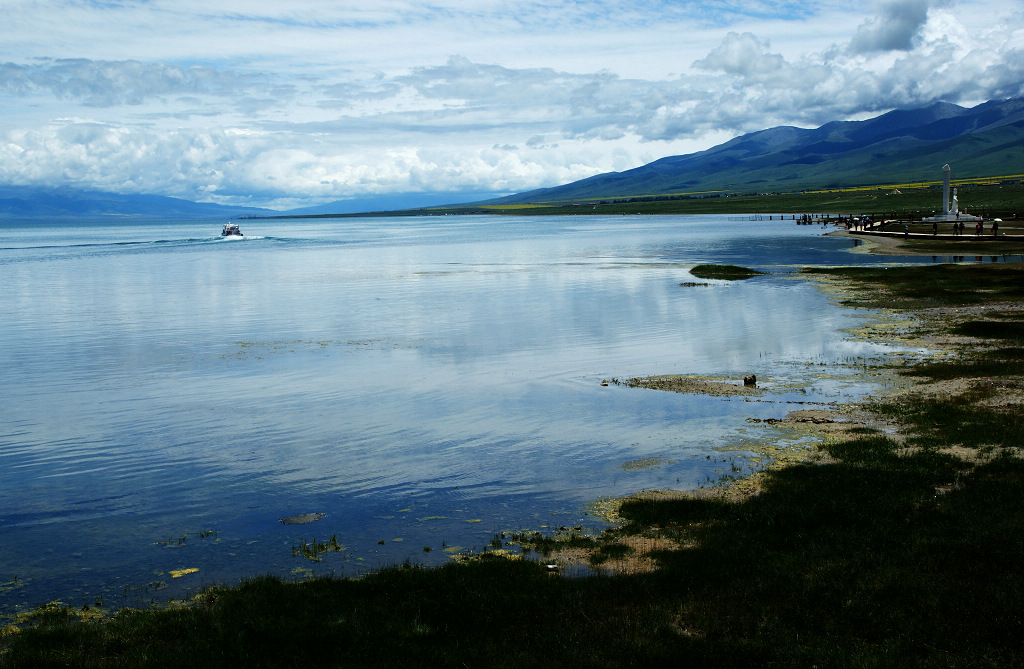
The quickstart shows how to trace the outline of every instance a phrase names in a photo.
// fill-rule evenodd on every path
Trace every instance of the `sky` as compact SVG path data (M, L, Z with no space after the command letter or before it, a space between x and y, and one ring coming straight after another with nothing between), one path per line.
M0 0L0 185L60 186L125 193L158 194L211 203L288 209L391 193L510 193L563 184L601 173L630 169L663 157L701 151L744 133L781 125L813 128L834 120L858 120L942 100L970 107L987 100L1024 97L1024 0L887 0L858 4L843 0L525 0L517 3L482 0Z

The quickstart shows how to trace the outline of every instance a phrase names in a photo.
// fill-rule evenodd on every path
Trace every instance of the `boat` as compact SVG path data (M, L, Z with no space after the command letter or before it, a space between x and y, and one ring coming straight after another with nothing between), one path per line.
M230 222L225 224L222 233L222 237L237 236L242 237L243 235L237 223Z

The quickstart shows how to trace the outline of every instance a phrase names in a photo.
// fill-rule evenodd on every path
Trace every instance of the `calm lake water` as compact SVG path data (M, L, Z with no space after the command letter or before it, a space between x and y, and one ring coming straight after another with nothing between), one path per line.
M374 219L241 221L244 239L220 239L221 222L0 224L0 615L56 599L75 606L101 600L110 608L184 596L209 583L232 583L248 575L354 574L407 559L428 564L443 563L454 548L482 549L497 531L581 525L600 529L586 503L647 488L697 487L735 470L749 471L748 441L771 434L746 418L783 417L798 402L841 402L873 389L840 363L887 354L842 334L862 321L793 273L799 266L894 262L850 252L851 240L824 237L820 227L722 217L427 217ZM768 395L754 401L601 386L601 379L668 373L767 379ZM771 273L748 281L684 288L690 266L706 262L741 264ZM292 551L306 541L334 536L343 548L314 563ZM279 519L303 513L327 514L314 524L286 525Z

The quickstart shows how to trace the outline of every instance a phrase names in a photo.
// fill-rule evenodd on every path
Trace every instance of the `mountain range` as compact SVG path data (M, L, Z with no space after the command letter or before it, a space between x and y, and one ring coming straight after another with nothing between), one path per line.
M569 184L496 198L490 193L440 193L394 194L338 202L284 212L195 202L171 197L76 190L68 187L47 188L0 185L0 218L124 217L191 218L325 214L397 210L445 205L494 204L560 203L607 198L655 196L782 192L940 180L942 165L951 164L954 177L994 177L1024 174L1024 99L985 102L970 109L941 101L919 109L895 110L867 120L831 122L815 129L781 126L746 134L704 151L664 158L628 171L601 174Z
M686 155L667 157L627 171L602 174L558 187L535 190L493 200L486 204L556 203L600 198L703 193L713 191L733 193L792 192L807 190L942 180L942 165L949 163L955 177L980 177L1024 174L1024 99L992 101L971 108L940 102L923 108L892 111L867 120L831 122L815 129L781 126L740 136L708 150Z
M149 218L166 219L231 218L249 215L270 215L277 213L267 209L225 206L157 195L135 194L121 194L108 192L79 190L68 187L0 186L0 219L81 218Z

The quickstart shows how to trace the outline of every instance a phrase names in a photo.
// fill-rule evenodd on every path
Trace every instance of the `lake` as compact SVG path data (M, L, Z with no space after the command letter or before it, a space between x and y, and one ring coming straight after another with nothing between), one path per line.
M831 304L818 287L794 274L800 266L911 261L850 253L851 240L823 236L824 228L740 217L480 217L240 220L244 238L221 239L222 222L0 223L0 611L7 614L50 601L119 607L188 596L203 586L268 573L299 579L313 574L353 575L405 560L438 565L460 550L483 550L496 532L604 526L587 508L593 500L653 488L693 488L751 470L750 444L776 436L746 418L781 418L791 409L854 399L875 389L849 362L885 359L889 351L843 334L862 323L863 315ZM737 380L754 372L767 392L755 401L604 386L603 379L676 373ZM685 287L695 263L737 263L769 273L751 280ZM300 547L334 536L339 549L312 563ZM300 514L326 514L310 524L284 524L279 520Z

